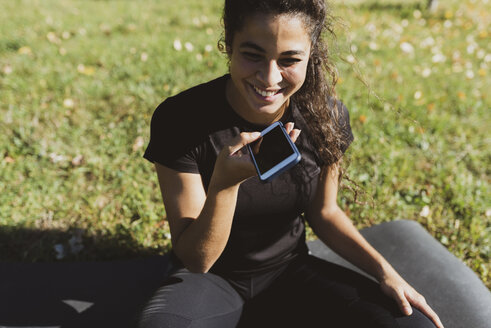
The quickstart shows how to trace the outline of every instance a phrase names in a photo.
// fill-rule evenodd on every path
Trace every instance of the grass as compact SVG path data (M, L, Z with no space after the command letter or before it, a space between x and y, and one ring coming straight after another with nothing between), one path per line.
M154 1L0 1L0 136L0 259L10 261L39 261L119 258L166 252L170 244L167 224L156 177L151 164L141 158L149 136L149 121L154 108L165 98L195 84L209 80L226 72L226 60L215 45L221 34L220 16L222 0ZM491 284L490 163L489 126L491 50L489 40L491 6L488 1L447 1L434 13L426 12L424 2L387 1L335 1L333 8L337 21L337 46L333 46L333 59L337 61L341 78L337 93L350 110L355 140L348 153L350 164L347 174L366 191L365 205L357 204L348 189L341 193L339 201L359 228L400 218L418 221L437 239L476 272L489 288Z

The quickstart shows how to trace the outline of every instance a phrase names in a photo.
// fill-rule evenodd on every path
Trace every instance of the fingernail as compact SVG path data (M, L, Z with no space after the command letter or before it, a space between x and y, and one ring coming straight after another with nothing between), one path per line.
M412 308L407 306L404 308L404 309L407 315L411 315L412 313Z
M259 132L253 132L251 135L252 138L257 138L262 134Z

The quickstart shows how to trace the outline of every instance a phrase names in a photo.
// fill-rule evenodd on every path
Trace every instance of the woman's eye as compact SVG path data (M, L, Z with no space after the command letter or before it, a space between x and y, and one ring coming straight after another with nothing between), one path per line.
M261 55L253 53L246 52L242 54L244 55L244 56L249 59L253 61L257 61L261 60Z
M296 58L285 58L280 60L280 64L283 66L287 66L285 67L291 66L301 61L300 59Z

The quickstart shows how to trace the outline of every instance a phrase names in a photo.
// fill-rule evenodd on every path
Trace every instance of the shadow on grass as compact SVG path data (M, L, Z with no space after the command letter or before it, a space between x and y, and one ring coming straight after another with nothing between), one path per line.
M67 231L55 230L42 230L12 227L10 226L0 226L0 261L17 262L43 262L66 261L103 261L121 259L126 259L163 254L167 250L161 249L152 249L146 248L141 245L134 239L129 231L122 229L116 233L111 235L100 233L89 235L78 229L71 229Z
M170 267L168 255L162 256L156 255L157 251L143 248L128 234L118 234L113 236L81 237L79 230L63 232L54 230L44 231L6 227L0 227L0 314L0 327L101 327L134 327L141 309L148 299L164 280ZM53 245L62 245L69 250L73 236L79 236L81 243L85 247L77 254L69 254L61 261L57 260Z

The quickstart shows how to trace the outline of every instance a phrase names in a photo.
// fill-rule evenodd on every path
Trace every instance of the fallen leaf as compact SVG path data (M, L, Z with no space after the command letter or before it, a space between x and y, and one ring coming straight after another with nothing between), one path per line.
M71 162L73 166L80 166L82 164L83 160L84 159L82 155L77 155L77 156L73 158Z
M22 55L27 55L32 53L32 52L31 48L27 46L24 46L18 49L18 53Z

